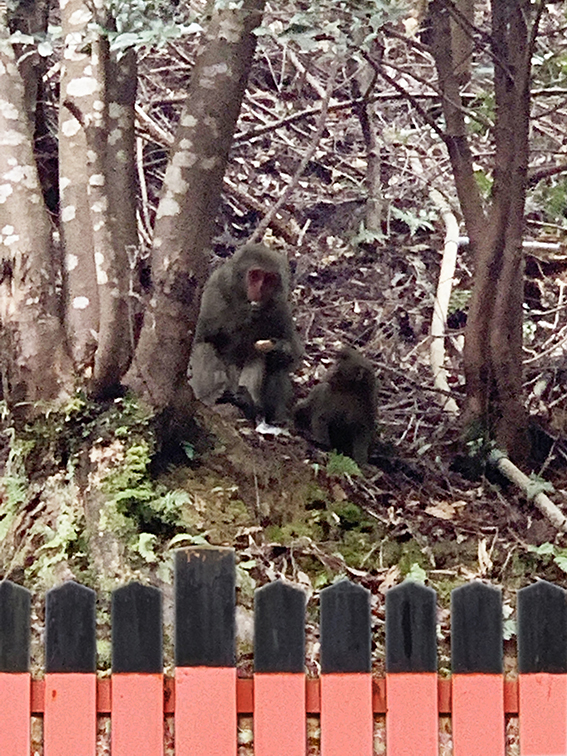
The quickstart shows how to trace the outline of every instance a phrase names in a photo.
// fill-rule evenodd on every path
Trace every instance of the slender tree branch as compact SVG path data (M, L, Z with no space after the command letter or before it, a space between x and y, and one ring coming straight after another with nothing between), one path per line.
M384 67L380 64L375 62L367 53L363 53L365 58L379 74L386 81L401 94L401 96L408 100L416 110L444 143L447 141L447 136L444 131L440 128L434 120L417 101L415 97L406 90L384 71Z
M329 103L338 70L339 60L337 56L333 61L325 94L325 98L322 103L318 127L307 150L290 182L280 197L267 214L263 218L250 238L249 243L255 242L262 238L265 231L269 226L272 219L289 198L297 185L304 171L316 150L325 129Z

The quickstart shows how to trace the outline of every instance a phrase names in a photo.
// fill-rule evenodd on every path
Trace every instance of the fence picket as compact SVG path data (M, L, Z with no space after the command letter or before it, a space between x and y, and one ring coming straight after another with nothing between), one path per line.
M502 602L500 590L475 581L451 591L452 690L452 723L454 756L504 756L505 750L504 684L503 671L502 622Z
M254 756L306 756L306 684L304 670L305 642L305 595L302 590L292 587L280 581L276 581L257 590L255 594L254 685Z
M175 722L176 756L236 756L237 748L236 670L235 661L235 571L234 550L225 548L200 548L192 547L175 552L175 589L176 603L175 626Z
M373 756L373 722L372 699L370 591L343 580L323 590L320 595L321 623L321 743L321 756Z
M175 679L163 677L162 595L158 589L133 583L112 593L112 678L96 678L95 591L69 581L46 594L45 680L30 680L30 592L6 580L0 582L0 756L30 756L30 715L44 717L43 756L96 756L97 715L111 716L112 756L164 756L164 714L175 714L175 756L237 756L237 713L254 717L254 756L307 756L307 716L321 714L321 756L373 756L374 714L386 714L386 756L437 756L439 747L439 712L452 718L453 756L503 756L505 752L505 714L519 716L520 756L567 756L567 591L542 580L517 592L519 680L503 678L502 592L477 581L456 589L451 594L451 679L441 679L437 674L436 593L430 588L407 581L386 593L386 679L372 679L370 591L345 579L320 592L321 677L305 680L305 591L279 580L255 590L254 679L237 679L235 652L235 555L233 549L195 546L175 553Z
M46 596L46 618L45 651L46 662L44 724L44 756L96 756L96 649L95 626L95 594L92 590L71 581L49 591Z
M112 756L162 756L164 744L164 698L162 636L162 599L159 589L132 583L114 591L112 595L112 730Z
M31 597L29 591L8 581L1 581L0 586L0 755L5 756L30 756L30 715L31 681L29 670L30 640L30 605Z
M522 756L540 756L544 754L567 754L567 594L564 590L545 581L540 581L518 591L518 649L520 752Z
M386 593L386 690L387 694L386 739L388 756L438 756L438 726L436 623L436 593L431 589L413 582L407 581Z

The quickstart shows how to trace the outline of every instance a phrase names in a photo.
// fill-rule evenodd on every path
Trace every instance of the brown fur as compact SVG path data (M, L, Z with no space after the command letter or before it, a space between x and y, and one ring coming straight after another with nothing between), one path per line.
M336 363L321 383L314 387L306 399L298 403L295 413L295 421L298 428L305 431L312 440L327 449L333 449L352 458L359 464L365 464L368 460L369 448L374 436L374 426L376 410L376 380L371 363L357 351L346 346L339 353Z
M237 404L242 404L248 416L262 416L269 422L279 422L285 419L292 397L292 387L288 372L297 364L302 352L301 344L292 318L289 300L289 272L287 259L261 244L244 246L212 274L204 288L190 365L192 386L196 396L206 402L213 403L223 396L235 397ZM268 274L271 283L268 289L268 295L256 302L250 302L248 296L248 274L251 269L258 269Z

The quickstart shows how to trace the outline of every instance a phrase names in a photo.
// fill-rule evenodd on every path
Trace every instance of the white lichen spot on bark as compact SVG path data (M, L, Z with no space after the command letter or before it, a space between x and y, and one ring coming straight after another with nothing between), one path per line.
M117 120L119 119L124 109L124 108L114 101L109 103L108 110L108 114L110 119Z
M65 40L64 59L73 62L78 62L83 61L88 58L88 54L82 51L83 45L81 32L72 32L66 35Z
M183 150L188 151L192 150L193 146L193 141L187 138L184 138L180 140L179 145L179 149L183 151Z
M116 161L124 165L128 163L129 159L129 157L125 150L122 149L117 151L115 155Z
M0 185L0 204L4 204L9 196L13 195L13 188L11 184Z
M92 13L88 8L84 7L77 10L72 13L69 18L69 24L73 26L83 26L90 22L92 18Z
M10 102L4 100L0 100L0 114L7 120L18 120L19 116L18 109Z
M16 158L12 157L10 157L9 159L8 157L7 164L10 166L15 166L18 164L18 160Z
M61 11L64 10L67 5L69 1L70 0L60 0L59 5Z
M180 206L176 199L168 192L162 199L159 204L156 216L156 218L160 218L164 216L175 216L180 214Z
M105 224L104 220L102 220L95 222L93 225L93 231L97 232L101 230L104 226Z
M6 73L6 68L3 63L4 62L0 61L0 75L5 75Z
M78 120L74 117L70 117L70 118L62 122L61 126L61 130L64 136L69 138L74 136L81 130L81 126Z
M194 153L182 150L177 152L173 155L172 165L176 167L190 167L194 165L197 161L197 157Z
M95 256L95 261L97 280L98 285L104 285L108 283L108 277L106 272L103 268L104 262L104 255L98 251Z
M24 143L26 139L25 135L23 133L13 130L9 130L0 135L0 146L13 147L18 146Z
M223 62L203 68L199 84L203 88L210 90L216 89L217 85L216 79L220 76L225 76L229 74L229 66Z
M113 145L120 141L123 135L123 131L119 128L114 128L116 129L111 130L108 136L108 144Z
M87 297L83 296L78 296L73 299L72 304L73 309L82 310L86 309L90 305L90 301Z
M210 171L216 166L218 162L218 158L215 156L207 158L201 158L200 165L203 171Z
M203 120L204 125L210 130L215 139L219 138L220 133L217 119L210 116L205 116Z
M31 166L23 165L18 165L11 168L10 170L3 174L2 178L7 181L17 184L21 183L25 187L32 190L38 188L38 180L35 172Z
M61 177L59 184L60 190L61 192L67 188L71 184L71 180L67 177Z
M3 240L3 244L8 247L16 243L20 240L20 236L16 234L11 234L13 235L8 236Z
M91 164L97 160L97 154L95 151L91 150L87 150L86 157L87 159L87 163Z
M97 100L93 102L93 108L96 112L100 112L104 111L105 105L103 101L101 100Z
M102 213L106 212L108 206L108 202L106 197L102 197L101 199L91 204L91 211L94 213Z
M65 261L65 266L68 273L74 270L78 267L79 261L78 256L74 254L67 254Z
M96 79L92 77L82 76L71 80L67 85L66 92L68 96L77 97L92 96L96 91L98 86Z
M160 249L163 243L163 242L162 238L159 237L155 237L153 241L153 247L156 249Z
M89 177L89 181L88 182L90 186L103 186L105 183L105 179L104 175L100 174L94 174Z
M187 128L195 128L197 124L197 119L192 115L187 113L182 116L180 123L181 126Z
M166 171L164 182L169 192L176 194L185 193L188 188L188 183L183 179L182 174L181 167L172 163L171 162Z
M68 205L63 208L61 214L61 218L63 222L69 222L75 219L76 215L76 207L73 205Z
M219 24L219 29L218 38L223 39L229 43L235 44L239 42L242 35L242 24L238 21L236 17L232 16L233 17L226 17L222 18Z
M15 229L12 225L7 225L2 228L0 233L4 235L9 235L14 233Z

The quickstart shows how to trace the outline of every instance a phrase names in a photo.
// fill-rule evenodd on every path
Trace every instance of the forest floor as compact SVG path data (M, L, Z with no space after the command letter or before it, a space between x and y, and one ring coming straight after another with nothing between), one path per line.
M305 359L294 377L298 396L304 396L332 364L338 347L346 343L358 347L373 362L379 383L378 436L369 464L357 471L343 458L320 451L293 433L273 437L259 434L234 408L224 406L201 413L199 422L211 431L215 440L192 467L181 467L165 475L169 486L188 491L194 504L193 526L211 542L234 546L247 577L256 586L279 576L303 586L314 600L319 589L343 575L370 589L373 597L375 664L380 671L383 661L384 596L387 589L409 576L426 581L439 592L440 667L449 668L449 598L451 589L476 577L503 588L509 665L514 665L513 621L516 590L537 577L565 584L562 559L566 541L520 491L467 456L458 420L442 410L442 395L434 390L429 357L429 331L443 235L398 233L386 245L356 252L333 236L310 244L298 257L293 294L295 318L306 345ZM566 448L561 433L566 398L561 373L548 365L545 371L526 368L526 390L533 420L536 455L531 471L553 485L552 499L565 510L567 493ZM462 403L462 314L456 307L449 320L447 362L449 381L457 403ZM567 260L529 262L541 300L553 299L567 271ZM457 265L455 301L470 284L466 247ZM308 669L317 672L317 620L313 613L308 636ZM244 670L253 660L245 642L239 658ZM529 347L537 353L546 347L532 338ZM535 302L529 316L538 327ZM546 276L545 265L552 266L553 273Z

